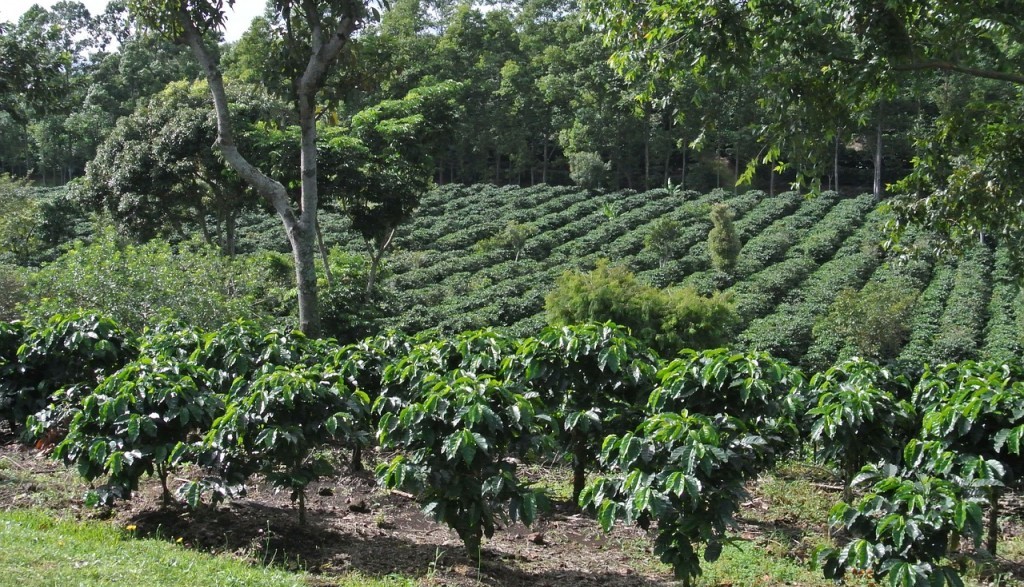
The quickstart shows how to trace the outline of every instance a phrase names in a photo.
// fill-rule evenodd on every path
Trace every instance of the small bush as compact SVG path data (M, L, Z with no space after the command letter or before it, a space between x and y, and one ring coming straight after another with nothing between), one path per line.
M825 332L833 332L854 348L859 356L882 360L890 360L895 358L909 337L911 321L918 294L914 284L908 277L896 276L884 281L871 281L859 291L849 288L843 290L832 305L827 316L815 326L815 337L820 336Z
M91 243L77 243L66 253L31 276L22 308L26 316L45 316L76 311L95 312L112 318L125 327L139 331L145 326L163 318L173 318L200 328L215 327L240 317L266 322L281 305L278 295L280 287L257 257L226 258L214 248L197 241L191 241L175 246L157 240L138 246L121 242L109 228Z
M715 294L709 297L700 296L692 287L662 290L640 283L626 268L609 265L608 260L600 260L594 270L588 273L566 272L557 281L555 290L546 297L546 306L549 323L556 326L593 322L609 321L628 327L636 338L665 356L671 355L683 348L710 348L722 345L739 319L727 295Z

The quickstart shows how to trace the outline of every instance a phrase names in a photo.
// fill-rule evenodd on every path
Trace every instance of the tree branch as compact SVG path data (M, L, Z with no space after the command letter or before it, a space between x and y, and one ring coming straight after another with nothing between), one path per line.
M357 25L355 18L347 16L340 19L330 39L324 40L321 22L315 10L315 3L310 0L305 0L304 10L311 33L311 45L313 49L306 67L296 86L297 101L301 134L301 169L302 177L301 212L300 223L311 228L315 221L315 216L318 203L316 145L316 95L322 86L330 66L348 43Z
M939 70L961 73L974 77L1010 82L1019 85L1024 85L1024 74L1003 72L966 66L951 62L939 60L932 60L928 61L914 62L904 64L899 64L892 66L895 71Z
M227 162L239 175L273 206L288 228L295 224L296 220L290 206L286 190L283 185L269 177L252 165L248 161L239 151L234 141L228 101L218 63L206 46L198 29L192 21L183 4L178 12L179 21L182 26L181 40L188 45L204 70L211 93L216 114L218 135L214 145L222 154Z

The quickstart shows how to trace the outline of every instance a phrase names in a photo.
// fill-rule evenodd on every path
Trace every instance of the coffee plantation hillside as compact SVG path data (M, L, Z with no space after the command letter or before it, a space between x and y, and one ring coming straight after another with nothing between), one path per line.
M1019 357L1024 320L1024 300L1010 270L1008 253L991 240L966 251L960 258L937 259L919 254L897 259L882 249L886 214L870 195L849 196L827 191L811 197L792 192L771 196L758 190L739 194L719 189L705 194L676 190L598 192L565 186L504 187L444 185L427 194L412 222L400 228L392 251L386 257L385 283L395 306L389 325L411 333L432 329L450 333L488 326L510 327L512 334L529 333L545 323L545 298L565 271L590 271L602 257L635 273L640 281L658 287L691 286L706 295L718 290L730 295L741 320L732 329L731 346L762 351L817 369L845 356L862 355L910 366L943 361ZM718 202L729 207L741 247L733 269L727 274L713 268L708 248L712 206ZM250 251L278 247L277 227L268 220L240 227L241 247ZM359 253L366 249L362 241L338 215L324 215L326 243ZM674 222L669 241L645 246L657 223ZM917 233L903 243L927 251L929 235Z

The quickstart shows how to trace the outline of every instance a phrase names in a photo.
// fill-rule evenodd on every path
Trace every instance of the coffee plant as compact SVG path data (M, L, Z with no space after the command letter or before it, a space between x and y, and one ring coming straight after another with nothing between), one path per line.
M128 499L137 488L140 478L145 475L157 477L161 484L163 505L170 503L171 495L167 483L168 476L182 461L194 457L194 445L224 409L223 399L212 391L213 377L208 370L190 363L171 359L159 361L144 357L125 366L102 381L93 392L82 398L71 419L68 434L54 450L54 457L77 466L80 474L90 481L106 474L108 482L91 496L98 502L109 504L116 498Z
M9 325L3 335L3 362L4 376L0 382L0 412L13 424L24 425L29 417L46 408L46 413L32 423L30 433L34 440L45 434L56 435L67 426L71 408L106 376L132 360L138 354L133 337L108 318L92 315L56 315L45 321ZM8 353L13 349L20 332L21 342L13 356Z
M1024 475L1024 460L1021 453L1021 442L1024 435L1024 368L1008 364L967 362L941 365L934 369L926 369L915 389L915 399L924 415L921 432L923 438L940 442L943 446L965 459L980 459L997 469L1000 483L989 485L986 491L989 503L989 524L986 548L994 555L997 547L999 504L1004 484L1019 487Z
M848 504L852 499L852 483L857 472L866 464L879 460L895 460L902 446L914 432L917 424L917 411L908 400L909 384L906 379L869 361L855 358L813 375L808 386L813 407L807 411L810 429L810 439L815 447L816 456L823 462L837 464L840 470L844 488L844 499Z
M717 559L728 539L726 533L733 524L733 516L746 496L744 482L755 477L773 462L777 455L771 444L738 419L724 416L714 418L685 411L654 414L633 432L608 436L603 443L599 460L605 473L590 483L581 497L581 505L594 508L600 523L607 532L619 518L646 528L653 521L658 522L654 550L663 562L672 566L677 577L686 585L702 573L698 548L704 544L704 559L711 562Z
M517 475L517 459L542 452L548 419L537 394L510 380L457 370L443 373L429 372L420 379L414 398L407 402L393 402L382 396L373 408L381 416L376 437L383 448L403 451L389 462L381 463L376 470L378 481L386 487L406 490L415 493L425 512L456 531L470 554L478 554L483 537L492 537L497 521L521 521L529 526L536 517L539 494Z
M628 334L623 328L607 323L545 328L537 337L524 339L510 363L516 375L537 391L557 422L559 438L572 456L573 480L573 502L577 503L585 484L586 470L593 465L594 449L604 435L612 432L621 433L635 427L642 418L642 401L652 387L657 360L653 352Z
M204 488L212 489L215 501L230 496L220 493L223 487L233 488L242 485L254 474L259 473L272 485L291 491L292 500L298 503L300 523L306 523L305 488L313 481L334 471L321 449L338 440L350 446L364 444L368 439L367 413L370 399L362 391L350 389L340 374L315 367L297 365L292 367L264 367L250 382L236 378L223 415L215 420L205 438L202 462L213 469L214 476L205 483L192 484L186 490L190 503L196 504Z
M852 569L869 572L881 583L890 587L964 587L956 568L946 561L950 545L958 542L961 535L980 543L982 520L983 488L996 481L985 472L992 469L984 463L965 463L960 456L946 450L937 442L924 442L914 439L907 444L902 454L902 467L894 464L867 465L853 482L866 488L863 496L854 503L840 503L830 511L830 524L846 531L854 538L841 548L825 547L815 552L815 562L828 578L839 580Z

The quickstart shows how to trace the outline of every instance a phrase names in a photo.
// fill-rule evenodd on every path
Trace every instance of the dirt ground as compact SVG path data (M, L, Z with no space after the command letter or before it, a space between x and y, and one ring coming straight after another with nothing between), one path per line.
M485 540L480 559L468 556L456 533L424 516L412 497L378 489L370 472L327 479L310 486L307 492L307 525L298 524L298 511L288 493L259 485L249 488L247 498L191 512L179 505L161 509L159 483L147 480L133 499L106 510L86 507L83 499L88 487L70 470L39 451L6 441L0 449L0 507L39 507L68 511L78 518L108 518L123 527L135 526L135 535L180 539L187 546L216 553L228 553L260 563L275 564L312 573L317 585L333 585L332 578L355 571L368 576L400 575L419 579L424 585L589 586L633 587L675 584L670 571L655 560L648 535L636 528L621 527L606 536L593 519L560 502L529 529L519 524L499 528L493 537Z
M288 493L258 485L250 488L247 498L192 512L179 505L161 509L159 484L149 479L133 499L104 510L87 507L82 500L88 488L74 472L40 452L14 442L0 437L0 508L38 507L67 511L77 518L104 518L133 531L138 536L154 536L183 542L186 546L215 553L229 553L259 564L274 564L311 573L315 585L333 585L343 576L355 571L367 576L398 575L415 578L423 585L580 586L640 587L676 584L668 567L659 564L652 552L652 536L637 528L619 527L605 535L592 517L579 513L567 503L558 503L529 529L519 524L500 528L491 539L485 540L480 559L468 556L455 533L425 517L412 497L378 489L370 473L337 476L309 486L307 497L307 525L298 524L298 512ZM807 522L771 506L755 486L739 517L739 536L757 541L759 536L790 536L785 555L806 560L804 535L823 529L808 527ZM1003 530L1006 535L1024 534L1024 501L1015 495L1006 505L1015 522ZM1001 570L1024 578L1024 566L1006 560ZM822 482L821 498L833 502L840 490ZM537 475L570 475L557 469L538 470Z

